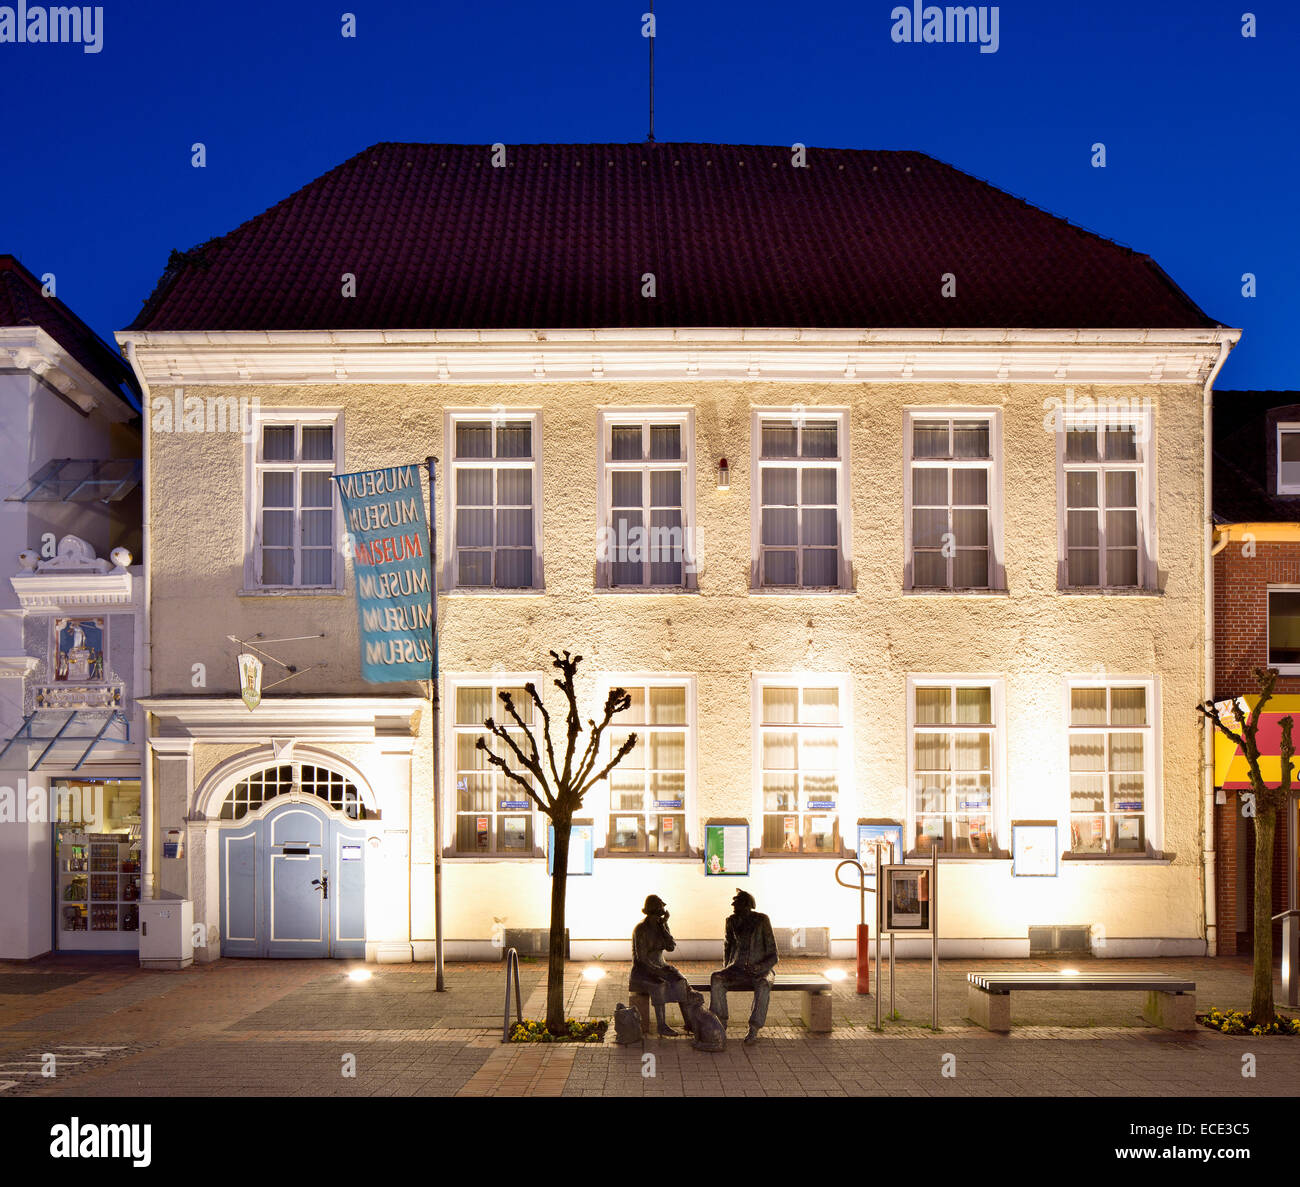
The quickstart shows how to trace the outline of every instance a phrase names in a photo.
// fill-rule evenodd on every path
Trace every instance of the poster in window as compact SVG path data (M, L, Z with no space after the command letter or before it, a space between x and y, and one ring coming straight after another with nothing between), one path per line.
M784 816L783 821L783 850L798 852L799 845L798 816Z
M717 876L749 875L749 824L730 824L710 823L705 826L705 871L707 875Z
M884 931L927 931L929 927L930 911L929 894L929 871L922 868L899 865L892 865L884 868L886 892L884 899L885 914Z
M1012 822L1012 877L1057 877L1059 872L1058 828L1056 822Z

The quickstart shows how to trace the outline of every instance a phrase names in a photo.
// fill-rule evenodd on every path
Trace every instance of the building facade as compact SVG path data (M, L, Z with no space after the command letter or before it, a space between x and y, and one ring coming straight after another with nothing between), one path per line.
M509 931L545 928L549 902L545 824L473 748L502 690L550 686L549 649L582 653L579 694L592 713L612 686L633 696L606 745L635 730L641 744L587 800L592 870L570 881L568 923L575 955L622 956L647 892L667 900L683 955L715 953L737 879L709 875L703 852L709 823L748 824L748 890L805 951L851 952L858 897L836 886L836 863L859 852L860 827L897 826L899 860L940 860L941 953L1021 956L1072 935L1099 955L1204 953L1215 929L1207 745L1194 711L1209 687L1208 412L1212 380L1238 334L1209 320L1150 263L918 154L815 151L803 176L784 150L711 145L533 146L512 150L516 173L493 175L488 148L381 144L206 249L202 264L171 271L121 341L146 390L152 868L158 889L192 898L205 959L226 954L432 958L435 852L440 850L448 956L487 956ZM354 578L330 476L423 460L439 458L432 507L438 533L441 787L432 786L432 718L421 686L363 683ZM235 656L251 644L294 671L252 711L242 701ZM909 229L946 217L951 263L944 266ZM362 243L345 230L377 194L388 220ZM1030 823L1052 831L1032 866L1012 830ZM271 299L271 272L296 278ZM329 876L329 899L303 890Z
M0 587L0 903L0 959L28 959L55 950L130 950L137 944L142 827L140 787L143 723L134 702L143 673L139 643L142 603L140 568L132 562L140 547L139 400L129 371L119 356L49 291L53 277L38 278L11 256L0 256L0 550L7 566Z
M1215 697L1223 701L1257 693L1256 668L1274 668L1278 673L1275 696L1266 709L1260 746L1271 762L1265 778L1280 777L1277 719L1300 710L1300 480L1296 459L1300 457L1300 403L1295 392L1220 391L1215 395L1214 498ZM1244 813L1240 792L1249 788L1230 746L1220 740L1215 818L1216 848L1221 855L1217 887L1221 953L1232 954L1252 946L1255 863L1254 818ZM1294 795L1286 811L1279 814L1274 841L1272 915L1294 906L1297 869L1297 801Z

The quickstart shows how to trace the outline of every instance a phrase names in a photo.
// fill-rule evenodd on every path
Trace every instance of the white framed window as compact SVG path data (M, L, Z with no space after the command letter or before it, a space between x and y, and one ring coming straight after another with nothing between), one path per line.
M476 744L480 737L515 770L524 775L516 758L506 745L489 734L484 723L489 717L499 724L508 724L511 737L525 754L531 752L525 735L514 725L499 697L501 691L509 691L520 717L533 731L541 725L535 721L533 701L523 686L530 681L541 687L535 675L483 676L464 675L447 677L449 710L450 852L457 856L534 857L540 853L538 810L523 788L490 763Z
M446 492L450 530L449 585L461 590L521 590L542 588L540 414L531 411L449 411L446 426L449 460Z
M343 518L337 514L333 475L339 472L343 454L343 414L336 410L265 409L255 413L247 446L247 550L245 578L246 592L303 590L334 591L342 589L343 567L337 547Z
M841 823L845 810L844 799L852 785L849 686L848 676L840 674L757 674L753 682L753 714L755 738L755 780L758 818L763 822L757 848L764 854L811 854L834 856L841 852Z
M753 485L751 586L755 589L788 590L842 589L850 586L849 463L848 419L846 411L803 408L790 410L754 410L752 432L752 461Z
M598 586L611 589L695 589L696 583L693 540L695 502L694 414L692 409L636 410L602 410L597 417L600 443Z
M1300 587L1282 587L1270 586L1267 591L1267 667L1278 669L1279 675L1300 675Z
M1155 575L1153 539L1154 509L1151 416L1149 409L1128 423L1099 424L1092 419L1063 423L1058 432L1059 546L1060 587L1064 589L1154 589Z
M1000 677L909 676L907 692L909 803L911 850L918 853L975 854L991 855L999 851L998 838L1004 826L1005 777L1004 688Z
M1290 422L1278 422L1276 426L1276 446L1277 458L1276 469L1278 494L1293 494L1300 495L1300 423Z
M1067 682L1070 853L1081 856L1146 854L1154 845L1157 784L1156 778L1158 709L1153 679L1115 679L1109 682L1073 680Z
M610 760L631 733L637 734L637 743L605 780L608 797L603 850L611 854L686 854L690 852L689 823L695 815L696 691L694 676L662 675L630 675L605 678L603 692L621 686L633 700L629 710L616 716L603 739L602 765Z
M926 410L905 411L904 448L907 472L905 476L905 590L1001 590L1005 588L1001 541L1001 446L1000 413L995 410Z

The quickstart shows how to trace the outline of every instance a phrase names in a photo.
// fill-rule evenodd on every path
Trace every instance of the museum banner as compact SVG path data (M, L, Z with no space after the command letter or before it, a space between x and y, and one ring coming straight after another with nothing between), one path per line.
M430 544L419 465L409 465L333 476L342 502L349 552L353 560L360 628L362 676L370 683L383 683L430 679L433 671L433 614L430 575Z

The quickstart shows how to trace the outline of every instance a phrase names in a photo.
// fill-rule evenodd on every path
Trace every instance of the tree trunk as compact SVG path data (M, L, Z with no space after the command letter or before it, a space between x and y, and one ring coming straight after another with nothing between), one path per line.
M567 873L572 823L571 818L553 819L554 834L552 887L547 988L546 1022L548 1030L555 1035L567 1031L564 1006L565 926L565 909L567 882Z
M1266 797L1257 796L1257 814L1255 820L1254 937L1252 1001L1250 1019L1253 1026L1272 1022L1275 1015L1273 992L1272 895L1274 849L1277 809Z

